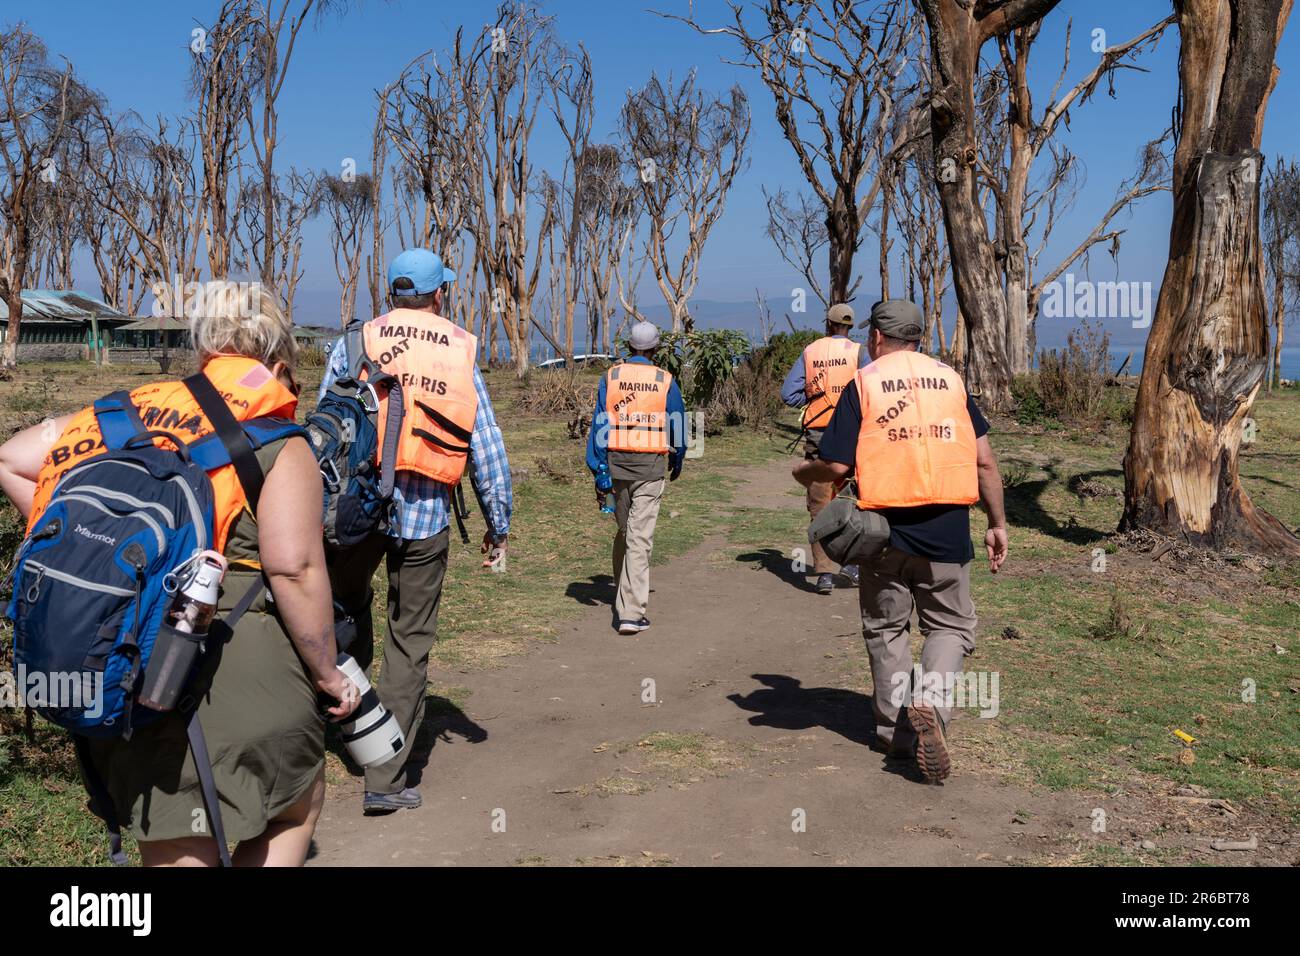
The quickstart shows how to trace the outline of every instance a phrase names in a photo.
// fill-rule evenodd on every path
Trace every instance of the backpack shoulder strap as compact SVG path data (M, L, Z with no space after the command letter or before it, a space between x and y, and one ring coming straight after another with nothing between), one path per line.
M303 427L285 419L261 417L238 423L255 451L276 440L292 437L309 437ZM209 472L232 463L231 455L217 434L211 433L187 446L191 460L200 467Z
M364 342L364 322L353 321L344 331L342 341L347 361L346 376L354 379L358 378L367 359Z
M191 393L210 424L233 465L251 510L256 512L264 477L256 459L254 446L216 388L202 372L184 379L184 384Z
M112 450L119 449L132 437L147 430L141 419L137 408L126 390L118 390L95 401L93 407L106 447Z

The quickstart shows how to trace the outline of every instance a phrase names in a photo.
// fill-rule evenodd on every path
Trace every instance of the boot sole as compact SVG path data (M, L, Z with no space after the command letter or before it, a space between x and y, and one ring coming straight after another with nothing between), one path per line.
M932 706L922 704L913 706L909 710L910 721L918 739L916 754L917 765L923 777L930 783L936 783L948 777L950 773L950 759L943 730L938 717Z

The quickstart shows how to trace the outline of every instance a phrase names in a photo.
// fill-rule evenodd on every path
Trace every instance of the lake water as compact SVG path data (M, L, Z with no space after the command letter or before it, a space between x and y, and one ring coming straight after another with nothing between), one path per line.
M1281 374L1283 379L1294 380L1300 379L1300 346L1282 348ZM1143 360L1144 346L1135 346L1131 349L1133 356L1125 372L1127 374L1140 372ZM1131 350L1127 348L1112 348L1110 352L1112 370L1117 369Z

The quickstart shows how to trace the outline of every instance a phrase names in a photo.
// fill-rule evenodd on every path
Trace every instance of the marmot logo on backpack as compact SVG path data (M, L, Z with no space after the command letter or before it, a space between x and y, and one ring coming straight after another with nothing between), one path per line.
M110 546L115 546L117 542L117 538L104 534L96 533L77 523L74 533L93 541Z

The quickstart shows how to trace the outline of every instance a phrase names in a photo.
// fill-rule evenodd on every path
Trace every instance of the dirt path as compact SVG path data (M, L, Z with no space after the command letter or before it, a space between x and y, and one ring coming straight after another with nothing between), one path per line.
M585 609L555 643L539 644L496 669L431 673L432 682L469 688L465 711L431 717L426 725L437 734L421 787L425 806L378 819L360 816L360 779L332 788L318 832L315 863L396 865L549 863L712 864L982 864L1029 859L1087 838L1090 806L1083 796L1041 795L1001 784L962 759L961 720L954 727L955 776L938 788L897 772L865 745L871 702L858 688L865 670L854 590L818 597L785 569L785 562L720 560L720 542L713 541L653 572L652 629L633 639L612 632L607 606ZM763 468L736 499L749 507L799 507L783 461Z

